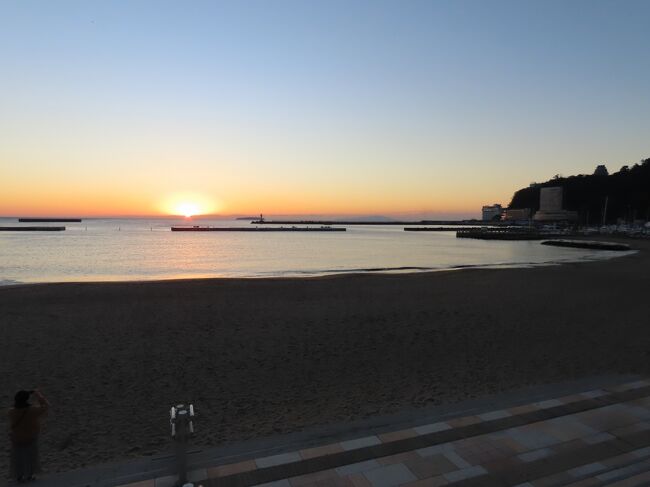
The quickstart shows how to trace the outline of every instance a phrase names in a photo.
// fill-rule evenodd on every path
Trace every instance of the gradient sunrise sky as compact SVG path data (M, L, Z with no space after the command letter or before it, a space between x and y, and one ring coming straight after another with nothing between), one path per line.
M0 215L138 215L174 213L182 202L197 204L202 211L230 214L406 214L438 216L477 216L483 203L508 203L514 189L558 174L591 173L597 163L606 163L611 171L650 155L650 1L349 1L91 1L1 0L0 11Z

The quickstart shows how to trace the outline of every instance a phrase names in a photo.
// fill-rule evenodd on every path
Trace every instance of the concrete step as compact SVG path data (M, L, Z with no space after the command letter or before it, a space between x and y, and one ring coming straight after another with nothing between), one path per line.
M575 480L569 481L560 481L554 483L552 478L540 479L535 482L555 487L582 487L618 485L619 482L624 482L633 477L643 474L650 473L650 451L646 452L647 449L641 449L601 462L584 465L576 468L569 471L574 477L577 472L584 472L584 474L575 477ZM636 457L630 460L630 456ZM639 485L650 485L648 483Z
M623 486L650 485L647 479L650 477L650 459L646 458L635 463L619 469L604 473L595 477L603 482L601 485L622 487ZM645 481L641 480L645 477Z

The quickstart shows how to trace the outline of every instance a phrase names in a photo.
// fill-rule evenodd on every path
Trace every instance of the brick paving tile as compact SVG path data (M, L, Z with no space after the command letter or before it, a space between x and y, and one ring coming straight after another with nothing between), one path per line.
M597 390L586 391L588 392L583 392L578 395L580 395L585 398L591 399L607 395L606 391L602 389L595 389Z
M476 415L482 421L491 421L504 418L510 417L513 415L508 411L504 409L500 410L492 411Z
M285 464L288 463L296 462L301 460L300 454L297 452L289 452L265 457L256 459L255 462L258 468L262 468Z
M444 443L446 444L435 445L425 448L416 450L416 453L422 457L425 457L445 452L449 451L453 451L455 450L454 446L450 443Z
M598 479L604 482L616 481L625 478L631 477L645 471L650 467L647 463L642 462L640 463L636 463L621 467L621 468L604 472L595 476Z
M372 484L370 482L363 474L359 473L355 474L352 474L346 477L351 482L354 487L371 487Z
M581 439L587 444L595 444L614 439L614 435L604 432L594 434Z
M538 410L538 408L532 404L525 404L527 405L516 406L518 407L508 408L507 411L509 412L513 415L518 415L536 411Z
M467 426L481 422L481 419L476 416L465 416L467 417L462 417L449 420L447 423L453 428L455 428Z
M578 481L567 485L566 487L589 487L598 486L602 485L600 481L595 478L591 477L593 478L589 478Z
M565 396L559 399L563 404L567 404L584 400L585 398L584 396L579 393L575 394L574 394L567 396Z
M511 457L485 463L483 467L491 473L497 473L520 467L525 463L515 457Z
M421 456L417 454L417 452L410 451L408 452L402 453L381 458L377 459L380 464L384 465L388 465L398 463L405 463L411 461L416 461L421 459Z
M481 466L476 465L448 473L443 475L448 481L453 482L472 478L480 476L486 474L487 470Z
M445 422L438 422L436 423L428 424L415 427L413 429L416 433L421 435L433 433L441 431L445 431L451 429L451 426Z
M523 453L518 455L518 458L524 462L529 462L541 459L550 456L554 451L549 448L541 448L543 449L534 450L529 452Z
M440 476L444 474L458 469L457 465L452 462L442 454L437 454L430 457L413 459L406 461L405 464L419 479L423 479L433 477Z
M565 484L570 482L574 479L565 472L561 472L544 478L531 481L534 487L554 487Z
M632 452L628 452L630 453L626 453L608 458L601 462L610 467L614 467L629 463L633 461L637 458Z
M631 452L631 454L638 458L642 458L650 456L650 446L639 449L635 450L636 451Z
M650 472L645 472L630 478L626 479L610 484L609 483L609 487L637 487L650 485Z
M569 474L575 477L582 477L593 474L597 472L601 472L607 469L607 466L603 465L604 464L597 462L592 463L573 468L567 471Z
M337 473L333 470L325 470L322 471L290 478L288 479L292 487L304 487L310 484L313 484L319 481L332 478L333 477L339 477Z
M433 477L420 480L406 484L402 487L440 487L448 485L449 482L442 476L436 476L438 477Z
M384 443L411 438L416 436L419 434L415 430L411 429L404 430L399 431L380 434L378 436L380 440Z
M346 478L341 478L339 477L337 478L336 477L324 479L318 481L313 484L309 484L304 487L353 487L351 481Z
M356 473L362 473L369 470L381 467L377 460L374 459L370 460L353 464L341 466L336 468L336 472L341 476L345 476Z
M384 466L377 469L371 470L364 473L365 477L369 480L373 487L392 487L415 481L417 478L404 464L395 464L394 465Z
M337 443L327 445L300 450L300 455L303 459L307 459L338 453L344 451L342 447Z
M615 436L621 437L622 436L626 436L630 434L650 429L650 424L646 422L640 422L614 429L609 431L609 433Z
M561 454L561 453L574 451L583 447L588 444L581 439L576 439L570 441L561 443L553 446L551 448L555 454Z
M166 476L164 477L160 477L155 479L154 482L154 486L157 487L175 487L177 479L176 476Z
M493 443L498 450L505 453L512 452L512 455L529 451L526 447L512 438L506 437L502 437L493 440Z
M365 447L377 445L381 444L381 442L377 436L372 435L366 437L340 442L340 444L344 450L350 450L357 449Z
M443 452L443 456L454 464L460 469L462 469L471 467L471 464L468 462L454 451L446 451L448 452Z
M154 479L149 479L151 480L147 480L128 484L120 486L121 487L154 487L155 483Z

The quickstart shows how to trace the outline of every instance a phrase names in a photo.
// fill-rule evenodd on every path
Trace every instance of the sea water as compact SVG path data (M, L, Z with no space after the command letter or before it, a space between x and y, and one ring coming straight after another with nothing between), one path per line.
M343 232L171 232L172 225L252 226L249 221L161 219L157 218L132 218L128 219L85 219L80 223L54 223L41 225L67 226L64 232L0 232L0 284L71 281L97 281L221 277L274 277L307 276L357 272L416 272L473 267L502 267L544 265L608 258L622 253L542 246L539 241L490 241L455 238L455 232L406 232L401 225L351 225ZM0 226L21 225L14 219L0 218Z

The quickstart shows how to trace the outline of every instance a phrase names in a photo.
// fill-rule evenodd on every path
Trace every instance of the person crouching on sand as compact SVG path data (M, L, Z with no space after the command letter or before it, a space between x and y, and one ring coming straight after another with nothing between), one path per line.
M38 390L34 391L20 391L16 393L14 407L9 410L9 418L11 449L11 475L20 483L35 479L35 474L39 472L38 438L40 431L40 422L47 412L50 404ZM32 395L37 399L39 406L30 405L29 400Z

